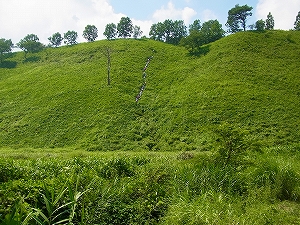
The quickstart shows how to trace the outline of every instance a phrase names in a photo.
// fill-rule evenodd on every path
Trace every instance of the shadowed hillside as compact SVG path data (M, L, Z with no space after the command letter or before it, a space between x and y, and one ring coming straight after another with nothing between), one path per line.
M0 147L30 147L37 148L72 147L93 150L210 150L214 143L214 131L221 123L227 122L246 131L248 139L252 142L267 146L297 142L299 138L300 91L299 68L300 36L298 32L289 31L273 31L264 33L246 32L238 33L224 38L205 47L205 53L198 57L189 55L184 48L150 40L131 40L101 41L79 44L75 46L46 49L42 52L24 57L24 53L17 53L7 60L12 66L0 66ZM147 85L140 100L136 104L135 99L143 83L142 71L149 56L154 56L146 71L147 75L146 79ZM112 49L111 62L111 85L107 86L107 60L103 53L105 45Z

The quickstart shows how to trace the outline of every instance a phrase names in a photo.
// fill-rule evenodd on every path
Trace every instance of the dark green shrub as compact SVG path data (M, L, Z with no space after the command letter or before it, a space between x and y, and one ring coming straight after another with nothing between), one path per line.
M300 179L299 175L294 171L290 169L283 168L280 172L277 183L278 187L277 197L281 200L288 200L295 201L299 200L300 194L300 184L299 186Z
M218 145L216 151L216 157L217 161L218 161L224 165L227 165L231 163L237 164L241 163L242 159L243 156L248 148L248 146L246 142L245 141L245 133L242 129L234 127L234 126L228 123L224 123L218 127L215 131L218 137L217 138Z
M131 198L138 202L135 205L136 210L141 218L139 218L140 221L144 220L143 224L153 224L157 223L166 211L169 203L169 198L172 191L170 176L170 173L165 168L157 167L152 167L150 166L145 168L142 174L132 187L132 191Z
M116 158L112 160L111 160L103 166L103 167L100 171L100 176L104 177L102 178L107 178L109 179L117 176L122 177L130 177L134 175L134 168L129 159L121 158Z
M3 161L5 162L0 162L0 183L3 182L7 182L11 180L17 180L25 176L25 171L20 168L16 165L15 165L14 161L7 162Z
M103 183L93 188L92 196L87 196L88 200L88 203L85 209L87 223L92 225L97 224L156 224L164 214L167 208L170 187L169 186L169 179L170 177L166 171L160 168L148 166L139 170L136 173L133 177L123 177L117 176L112 180L103 180Z
M112 195L108 198L100 197L93 203L87 208L87 220L86 224L94 225L95 224L111 225L132 224L131 222L136 219L133 218L137 216L137 211L133 207L131 203L123 198L123 196L116 195Z
M268 160L261 162L261 164L254 171L251 175L253 180L253 184L258 188L271 188L272 194L271 198L275 198L281 200L288 200L295 201L299 200L300 194L300 187L299 183L300 179L299 175L291 168L286 167L282 167L275 162Z

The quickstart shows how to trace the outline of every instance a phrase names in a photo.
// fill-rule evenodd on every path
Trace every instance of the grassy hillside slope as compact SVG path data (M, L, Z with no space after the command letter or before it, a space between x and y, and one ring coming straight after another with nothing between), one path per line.
M199 56L190 56L184 48L150 40L129 40L101 41L79 44L75 46L47 49L40 53L29 55L24 60L24 53L16 53L0 66L0 147L30 147L34 148L65 147L84 148L90 150L185 150L196 149L201 150L210 149L214 142L214 129L225 121L246 131L250 141L266 145L285 144L299 141L300 87L299 71L300 37L299 32L285 31L273 31L264 33L246 32L234 34L224 38L205 47L206 53ZM154 56L147 70L147 86L140 101L136 103L135 98L142 84L142 69L150 55ZM107 83L106 58L102 53L104 45L113 48L111 73L112 81L109 87Z

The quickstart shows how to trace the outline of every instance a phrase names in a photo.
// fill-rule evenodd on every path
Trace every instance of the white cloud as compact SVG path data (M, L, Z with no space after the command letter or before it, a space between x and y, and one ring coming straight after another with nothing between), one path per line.
M104 38L102 34L103 34L106 24L111 23L118 23L120 19L125 14L118 14L114 13L113 9L108 0L53 0L49 1L43 0L28 0L24 1L16 0L1 0L0 5L0 19L1 23L0 38L12 39L13 42L16 43L28 34L33 33L37 35L42 43L47 44L50 36L56 32L60 32L62 34L70 30L78 32L79 42L85 41L82 36L83 31L86 25L95 25L98 29L98 39Z
M201 17L203 22L205 22L209 20L213 20L217 19L217 17L214 12L208 9L207 9L203 11L202 10Z
M153 23L151 20L147 20L145 21L132 19L133 25L136 26L134 25L140 26L142 32L143 32L142 36L147 36L148 38L150 30L150 29Z
M62 35L69 30L75 30L78 34L78 42L82 42L87 41L81 36L86 25L95 25L98 29L98 39L104 39L103 34L106 24L111 23L117 24L122 16L127 16L121 13L115 13L113 7L109 4L109 0L35 0L0 0L0 19L1 23L0 38L12 39L13 43L17 43L28 34L32 33L37 35L42 43L49 44L48 37L59 31ZM166 19L183 20L187 24L192 23L191 18L197 14L196 11L188 7L180 8L176 8L171 0L166 7L164 6L154 12L153 17L149 20L140 20L132 18L133 24L140 26L144 36L148 36L152 24Z
M184 20L185 24L189 24L191 22L191 18L197 14L197 12L193 9L189 7L186 7L182 9L176 9L171 0L169 3L168 1L167 7L163 6L162 5L161 9L155 11L153 15L153 19L157 22L161 22L167 19L178 20L176 19Z
M259 0L256 9L256 16L257 20L261 19L265 20L269 12L273 15L275 23L275 29L281 29L286 30L293 29L295 20L298 13L300 9L300 0L288 0L282 1L276 0L278 1L272 0Z

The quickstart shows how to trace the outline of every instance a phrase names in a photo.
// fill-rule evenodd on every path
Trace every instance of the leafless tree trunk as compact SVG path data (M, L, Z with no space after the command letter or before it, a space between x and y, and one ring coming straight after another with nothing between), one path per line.
M110 74L111 62L111 58L112 48L108 46L106 46L102 49L104 50L102 51L104 56L107 58L107 80L109 86L111 82Z

